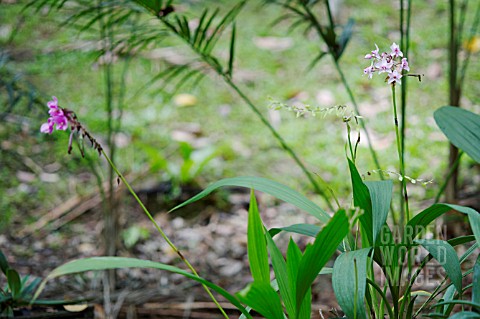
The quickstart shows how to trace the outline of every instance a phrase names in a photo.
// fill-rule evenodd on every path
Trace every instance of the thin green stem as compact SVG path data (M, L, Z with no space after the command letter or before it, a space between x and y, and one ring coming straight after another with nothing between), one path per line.
M359 123L361 127L365 134L370 153L377 169L379 173L381 179L384 180L384 176L376 153L373 147L373 143L372 143L370 135L363 120L359 118ZM355 99L352 91L340 66L337 60L333 58L334 65L341 79L342 83L345 88L350 99L354 107L355 111L358 116L361 116L358 105Z
M386 307L389 314L389 318L395 318L391 308L389 304L388 299L386 296L386 295L382 290L377 284L377 283L370 279L371 278L366 278L368 284L369 284L378 292L382 299L385 303L385 307Z
M459 151L459 152L456 159L454 163L450 168L445 179L436 196L435 199L434 203L438 203L447 186L455 171L456 171L459 164L461 158L464 153L463 151Z
M151 222L152 222L158 232L161 236L167 243L171 249L175 252L195 276L199 277L198 273L188 260L184 256L181 252L168 237L160 226L155 220L138 196L131 186L120 171L118 170L116 166L108 156L102 148L101 152L111 167L121 180L138 203ZM209 296L221 312L224 318L229 318L227 314L213 295L209 288L203 284L202 285Z
M397 111L397 107L395 91L395 85L392 85L392 99L394 115L394 121L396 140L398 156L399 156L400 171L401 179L400 205L400 226L402 230L405 223L405 216L407 221L410 219L410 215L408 201L408 196L406 187L405 170L404 162L402 156L402 149L399 130L399 127ZM403 215L406 213L406 216Z

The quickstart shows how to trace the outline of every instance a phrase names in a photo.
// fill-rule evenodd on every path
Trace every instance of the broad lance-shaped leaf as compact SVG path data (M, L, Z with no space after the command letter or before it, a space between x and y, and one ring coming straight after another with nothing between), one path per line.
M300 262L302 257L302 253L300 249L294 241L291 238L287 250L287 268L289 284L294 296L296 295L296 283L298 276ZM310 288L307 292L305 296L302 304L299 309L295 309L297 313L296 318L301 319L308 319L311 317L311 313L312 293ZM321 272L323 271L328 267L324 267Z
M253 318L238 300L232 295L222 288L205 279L188 272L179 268L157 262L133 258L117 257L93 257L74 260L60 266L51 271L42 282L36 292L31 302L34 303L34 302L43 290L47 282L52 279L62 276L72 274L91 271L126 268L147 268L158 269L176 273L205 285L224 297L248 318Z
M336 260L333 269L332 285L338 302L348 318L355 318L362 319L366 318L365 296L367 273L367 258L371 250L370 248L365 248L360 250L343 252Z
M464 151L479 164L480 162L480 115L471 112L462 108L450 106L444 106L434 112L434 117L437 124L442 131L447 137L451 143Z
M336 250L338 245L345 237L349 230L349 223L344 210L339 210L317 236L312 246L309 247L305 252L298 266L298 275L296 285L296 309L300 308L307 293L320 271L332 256Z
M280 293L285 305L285 307L290 318L295 318L296 311L295 304L295 293L290 284L289 277L287 271L287 265L281 252L277 246L268 232L265 235L267 240L268 250L269 250L272 264L275 275L276 281L278 285Z
M370 197L369 189L362 180L362 179L356 168L354 163L348 158L349 169L350 169L353 192L354 205L359 208L363 209L363 213L359 218L361 227L363 228L363 233L366 234L367 238L362 238L363 243L362 244L365 248L373 244L373 227L372 206L371 195Z
M376 242L377 238L380 233L382 228L385 224L389 212L392 196L393 186L393 182L390 180L381 181L367 182L364 183L367 187L369 191L371 200L372 208L372 220L373 242L374 244Z
M250 204L248 216L247 243L248 258L252 276L255 282L263 282L269 284L270 282L270 274L267 249L263 223L262 222L253 190L251 192Z
M22 286L20 277L17 271L11 268L8 268L6 272L7 282L13 298L14 298L18 297L21 291Z
M450 279L458 292L462 292L462 276L460 264L458 258L454 249L448 242L440 240L432 240L423 239L419 240L415 240L415 242L423 246L437 261L445 270Z
M434 220L450 210L455 210L468 216L469 222L477 242L480 246L480 214L475 210L471 208L457 205L449 204L435 204L421 212L415 216L408 222L406 226L404 244L411 245L414 238L423 230Z
M237 294L238 298L243 302L262 315L266 318L271 319L284 319L284 315L280 298L277 292L271 287L269 283L259 282L254 282L246 288Z
M292 204L315 217L323 223L327 223L330 217L324 210L303 195L292 189L282 184L265 178L255 177L237 177L233 178L229 178L218 181L210 185L200 193L170 210L170 212L178 209L203 198L215 190L221 187L232 186L249 188L264 192L284 201Z

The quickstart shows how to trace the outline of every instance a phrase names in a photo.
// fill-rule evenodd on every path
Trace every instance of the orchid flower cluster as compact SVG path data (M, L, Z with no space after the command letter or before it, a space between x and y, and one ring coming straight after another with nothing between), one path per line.
M53 132L53 129L66 131L70 125L71 132L70 135L68 149L68 153L70 154L72 150L72 146L73 136L76 132L80 135L82 139L87 138L91 143L94 149L98 151L99 155L101 155L103 149L101 145L96 140L85 128L78 120L74 112L65 108L60 107L58 104L58 100L54 95L51 102L50 100L47 104L49 108L49 113L50 117L48 118L47 122L42 124L40 128L40 132L50 134ZM84 155L81 148L82 156Z
M380 54L378 46L375 44L376 49L365 55L365 59L371 60L371 65L364 69L364 73L370 79L372 78L374 73L378 71L378 74L387 73L388 76L386 80L389 84L394 85L398 82L400 85L400 80L403 75L403 71L410 71L409 65L407 59L403 57L403 53L397 44L393 43L390 47L391 51L390 53L384 52Z

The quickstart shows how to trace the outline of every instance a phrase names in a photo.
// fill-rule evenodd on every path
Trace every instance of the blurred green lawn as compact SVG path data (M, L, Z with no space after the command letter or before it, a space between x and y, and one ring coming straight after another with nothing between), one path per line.
M190 55L189 49L173 38L167 38L160 42L157 48L145 51L133 59L127 78L126 106L116 162L124 172L141 172L152 163L145 151L144 145L150 145L173 163L181 161L174 132L193 126L209 145L220 152L217 161L210 162L197 179L201 186L221 178L243 175L253 175L271 178L304 192L312 192L309 183L291 159L246 105L219 78L207 77L198 85L184 87L177 93L187 93L196 97L197 103L192 106L179 107L157 83L138 96L132 96L164 67L164 60L152 57L152 52L158 54ZM305 162L310 170L321 176L344 202L349 202L349 178L345 156L345 129L341 120L334 117L295 118L295 114L284 111L268 111L269 97L282 101L294 96L304 103L327 107L340 104L351 104L329 58L325 57L310 71L305 70L322 45L314 33L304 35L301 28L288 32L289 23L270 24L285 11L275 6L262 6L260 1L250 1L238 17L237 28L237 56L233 78L264 114L268 114L281 134ZM105 94L102 69L98 64L96 49L98 32L81 32L61 25L68 15L62 12L22 11L24 2L4 1L0 5L0 48L10 56L6 66L22 79L34 84L45 103L51 95L57 96L61 105L75 111L81 120L101 141L105 141L106 129ZM30 112L20 105L12 111L13 120L0 123L0 134L2 141L0 170L2 199L0 208L16 222L28 220L28 212L36 209L49 210L76 193L84 194L95 191L95 178L89 173L89 167L76 150L73 155L66 155L68 133L56 132L51 136L44 136L37 131L47 117L47 107ZM407 126L407 175L414 178L434 179L434 183L425 187L412 185L410 192L419 203L435 195L445 173L447 150L446 140L436 126L432 116L433 111L448 102L448 19L447 1L414 1L411 36L410 66L413 73L423 74L422 82L409 79ZM339 2L338 21L345 23L350 17L356 21L354 35L341 60L341 65L360 105L362 114L373 136L383 170L398 171L389 88L378 75L369 81L361 71L369 64L362 58L377 45L386 51L392 42L399 42L397 1L366 1L348 0ZM463 106L475 112L480 110L480 72L477 52L472 58L465 85ZM231 1L184 1L179 9L197 18L204 6L231 7ZM358 167L363 174L375 168L364 142L359 150ZM44 170L59 175L58 182L44 182L25 162L26 157ZM479 183L469 169L473 162L467 158L463 164L462 183L469 185ZM160 171L147 178L160 181L168 178ZM227 57L226 43L220 43L219 57ZM7 98L5 92L0 92L0 107L5 108ZM18 171L33 173L33 178L25 179ZM121 62L114 64L116 75L121 74Z

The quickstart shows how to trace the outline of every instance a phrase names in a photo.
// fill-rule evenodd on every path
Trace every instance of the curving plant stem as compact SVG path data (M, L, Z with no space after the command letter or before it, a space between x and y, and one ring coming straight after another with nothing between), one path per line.
M165 233L161 227L155 220L138 196L131 186L106 153L102 148L100 151L107 161L112 169L117 175L127 188L128 190L135 199L149 219L153 224L158 232L161 236L167 243L172 250L177 254L182 261L195 276L200 277L195 269L192 265L175 245L169 238ZM209 296L218 308L224 317L224 318L228 319L229 317L214 296L210 290L206 285L202 284L203 287Z

